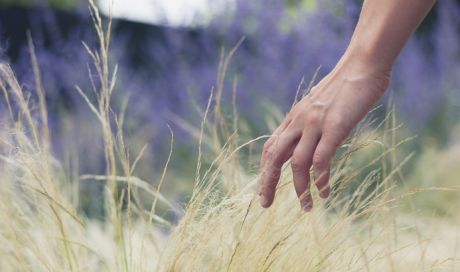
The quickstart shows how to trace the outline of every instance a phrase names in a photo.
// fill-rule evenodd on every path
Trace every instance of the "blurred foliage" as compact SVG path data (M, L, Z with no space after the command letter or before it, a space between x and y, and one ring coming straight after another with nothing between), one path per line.
M21 6L26 7L38 4L39 5L48 5L55 8L66 9L71 8L77 5L82 1L79 0L0 0L0 6Z
M460 215L457 210L460 204L460 196L459 198L460 189L458 181L460 176L460 142L458 142L458 130L457 128L457 134L451 134L452 137L457 139L456 142L451 143L447 148L439 149L438 146L428 139L424 143L425 147L414 160L416 161L414 168L407 176L407 181L404 185L405 191L412 195L405 200L403 208L414 210L421 212L428 215L452 217L458 219Z

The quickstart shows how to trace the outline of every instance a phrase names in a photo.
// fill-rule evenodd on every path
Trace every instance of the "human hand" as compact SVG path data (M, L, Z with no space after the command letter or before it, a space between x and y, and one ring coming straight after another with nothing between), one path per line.
M260 162L260 168L261 178L259 188L260 202L263 207L268 208L273 202L277 185L279 180L283 164L291 158L291 164L294 186L302 209L308 211L312 209L313 203L310 191L310 169L313 165L313 179L322 198L327 198L330 193L329 181L331 162L337 149L355 126L369 111L384 93L390 82L391 69L382 70L365 61L353 59L352 61L344 60L338 63L334 70L323 79L304 97L293 107L279 127L274 132L265 144Z

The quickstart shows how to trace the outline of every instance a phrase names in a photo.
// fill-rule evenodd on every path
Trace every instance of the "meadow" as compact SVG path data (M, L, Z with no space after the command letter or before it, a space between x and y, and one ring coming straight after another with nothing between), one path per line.
M423 138L398 119L400 110L390 102L384 102L369 114L340 148L333 165L331 198L324 200L314 193L315 208L307 214L301 210L292 185L292 175L287 164L283 171L274 205L266 210L259 206L256 190L259 178L257 167L262 144L283 117L285 111L268 102L260 109L265 129L253 128L247 113L239 111L238 87L241 82L229 76L244 40L222 53L215 71L215 85L186 103L198 113L189 119L185 111L173 114L174 125L161 124L161 156L152 160L148 128L138 132L132 120L139 118L138 107L118 84L125 79L117 73L124 68L111 59L112 21L101 16L95 4L89 0L90 21L94 26L92 42L78 45L86 52L87 65L72 68L88 74L72 88L85 114L62 120L68 133L79 132L73 138L65 139L66 134L54 131L57 100L49 99L54 91L48 89L32 35L28 36L29 71L34 77L25 85L15 68L5 60L0 61L0 81L2 113L0 120L0 271L409 271L460 271L460 187L459 183L460 143L453 124L446 137L451 142L443 147L429 137ZM308 82L295 87L301 94L308 90ZM190 142L190 150L184 155L183 142ZM175 132L176 125L186 136ZM83 134L86 141L74 140ZM99 201L90 199L97 194ZM95 186L100 189L89 192Z

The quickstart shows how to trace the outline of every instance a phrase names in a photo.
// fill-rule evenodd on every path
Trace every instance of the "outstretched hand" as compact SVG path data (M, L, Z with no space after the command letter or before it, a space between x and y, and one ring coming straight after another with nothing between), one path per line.
M327 198L331 191L329 182L331 163L337 149L355 126L369 111L384 93L389 84L391 71L375 69L372 64L362 60L354 59L350 61L342 61L304 97L293 107L279 127L275 130L264 146L260 164L261 178L259 188L260 202L263 207L268 208L273 203L283 164L291 159L294 187L303 210L308 211L312 209L313 203L310 190L311 180L313 180L322 198ZM310 170L311 166L313 177L310 177Z

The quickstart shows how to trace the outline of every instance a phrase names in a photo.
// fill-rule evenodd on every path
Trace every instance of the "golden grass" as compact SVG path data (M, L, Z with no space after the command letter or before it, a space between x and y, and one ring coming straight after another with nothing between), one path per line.
M106 221L94 221L87 218L78 210L78 196L74 184L80 180L71 180L62 165L53 156L50 150L45 94L40 81L40 71L34 56L32 42L30 46L38 93L38 103L25 96L10 66L4 63L0 63L0 87L10 116L1 117L4 124L0 132L0 271L409 271L456 271L460 270L459 227L454 221L419 216L416 211L404 212L396 207L418 191L400 192L393 181L400 178L400 169L411 156L399 160L395 153L406 140L398 141L396 135L397 128L392 113L374 130L364 123L341 149L340 155L335 162L331 180L334 185L332 197L325 202L315 195L315 208L309 214L301 211L293 189L290 171L284 170L274 204L268 211L259 207L256 191L258 176L247 173L237 157L239 153L264 137L242 144L238 143L238 131L223 120L220 104L221 85L210 99L201 128L193 132L199 140L198 164L190 201L183 212L161 195L160 190L166 175L167 163L156 188L133 174L145 148L132 160L123 135L124 112L114 115L110 105L116 77L116 68L112 72L109 60L110 23L105 29L94 3L90 0L90 9L96 28L100 45L98 50L93 50L85 45L94 62L93 68L99 77L100 88L92 84L97 100L92 102L83 89L77 89L100 123L105 150L106 174L102 175L83 174L81 180L96 180L106 182ZM178 224L174 225L155 213L158 202L183 214ZM151 204L148 208L138 202L136 196L140 190L151 196ZM225 57L220 68L221 74L218 81L222 82L229 60ZM211 155L215 159L205 168L202 159ZM361 154L367 154L365 163L355 164ZM211 112L212 99L219 101ZM350 193L349 184L359 181ZM432 193L443 188L431 188ZM120 190L120 183L128 185ZM168 229L169 235L159 229ZM444 188L455 192L456 188Z

